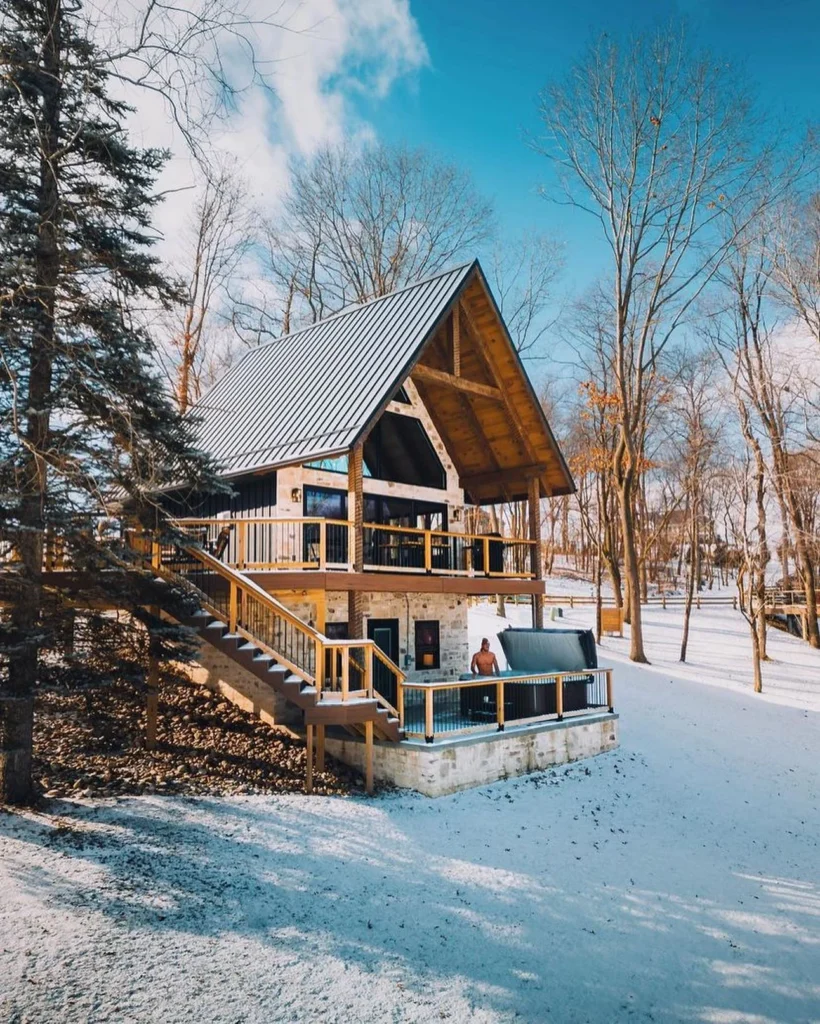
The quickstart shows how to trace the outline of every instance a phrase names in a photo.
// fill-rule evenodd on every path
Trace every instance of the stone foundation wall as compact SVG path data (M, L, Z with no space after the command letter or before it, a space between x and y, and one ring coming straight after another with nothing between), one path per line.
M406 670L408 681L433 681L458 678L460 674L469 671L471 653L468 640L468 599L465 595L427 594L398 594L377 592L362 594L366 629L367 619L397 619L399 630L399 666ZM439 669L416 670L414 645L416 620L437 620L439 624L441 659ZM329 592L327 596L326 623L346 622L348 618L348 596L346 592ZM316 608L312 601L296 596L276 595L279 600L306 622L316 622ZM409 653L413 661L406 665L405 656Z
M618 747L618 714L603 713L582 719L567 719L528 726L510 727L505 731L461 737L429 744L416 741L405 741L399 744L377 743L374 747L374 774L376 778L435 797L603 753ZM326 750L342 762L364 771L365 743L352 739L327 738Z
M188 664L179 663L178 668L194 682L220 694L243 710L254 715L270 725L301 725L302 713L300 709L260 681L254 674L248 671L206 641L202 640L197 660Z

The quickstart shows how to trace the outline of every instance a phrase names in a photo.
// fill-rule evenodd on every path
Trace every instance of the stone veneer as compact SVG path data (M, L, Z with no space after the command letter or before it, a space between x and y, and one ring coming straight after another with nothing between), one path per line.
M399 631L399 666L404 669L409 681L433 681L457 678L469 669L471 655L468 638L468 597L460 595L412 593L404 594L370 592L362 594L366 631L368 619L397 619ZM439 632L441 656L439 669L416 670L414 648L416 620L435 620L439 622ZM316 622L316 609L313 601L301 595L276 594L278 600L306 622ZM346 592L328 591L326 597L326 623L346 622L348 618L348 596ZM406 656L409 652L412 660L406 665Z
M618 747L618 714L605 713L523 726L508 726L505 731L465 735L428 744L423 741L406 740L399 744L380 742L374 744L374 777L401 787L412 789L431 797L437 797L610 751ZM327 737L326 752L363 772L365 764L365 746L362 740Z

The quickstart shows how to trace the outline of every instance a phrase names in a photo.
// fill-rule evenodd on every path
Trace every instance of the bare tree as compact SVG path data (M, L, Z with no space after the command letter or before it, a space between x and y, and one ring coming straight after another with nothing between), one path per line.
M493 248L489 268L492 289L517 350L524 357L537 358L540 344L548 331L556 325L560 312L560 305L556 302L555 285L564 267L563 244L551 236L526 232L519 237L506 241L498 241Z
M267 227L268 269L279 288L278 302L246 307L243 326L251 324L257 338L285 333L300 323L314 322L346 305L368 301L440 270L457 259L471 257L492 231L492 209L476 190L468 174L422 150L374 144L358 150L346 145L322 149L314 158L293 165L290 187L281 217Z
M573 66L566 80L544 91L539 108L547 136L536 145L554 164L562 187L556 197L596 217L611 257L615 389L620 405L619 437L613 459L631 620L631 658L646 662L639 600L640 574L635 522L641 456L640 431L646 415L647 383L665 346L724 259L730 243L724 225L727 208L752 216L757 204L757 177L769 150L759 142L761 127L755 120L747 88L724 62L692 54L682 33L663 31L622 45L606 36Z
M774 281L778 296L795 318L809 331L820 346L820 195L815 195L808 202L785 204L778 219L777 230L772 232L770 245L773 253Z
M173 352L173 385L179 408L183 412L200 397L204 377L212 376L224 361L225 352L219 349L217 320L229 321L232 313L226 306L230 300L230 286L236 272L252 243L252 228L243 184L233 168L225 165L206 177L184 240L184 304L176 312L178 326L174 329L171 340Z
M763 612L760 594L764 587L768 550L765 544L765 525L757 518L765 507L765 472L747 447L740 456L729 460L721 476L720 487L727 538L740 557L737 578L739 607L749 627L753 662L754 692L762 693L763 685L761 663L763 659L763 649L761 644L760 621Z
M812 525L806 518L806 509L800 499L794 468L806 415L801 368L780 345L777 321L770 302L773 267L767 242L766 223L762 222L734 237L731 254L720 276L729 299L726 315L714 317L710 329L732 373L743 433L758 466L765 459L751 419L758 424L768 448L771 478L781 507L787 514L807 608L807 638L813 647L820 647L820 634L818 630L815 567L812 556Z
M680 662L686 661L692 605L695 589L701 585L701 553L704 536L706 497L712 463L719 435L716 407L718 395L713 386L712 360L709 355L695 356L684 350L678 356L675 390L675 412L680 434L679 462L686 514L686 528L681 540L688 543L687 587L680 655Z
M264 57L271 36L296 31L294 17L298 10L276 0L261 14L250 0L123 0L115 5L102 0L86 0L85 12L100 43L99 58L105 65L107 75L121 81L130 95L141 89L159 96L194 157L203 165L211 162L210 132L213 124L233 110L241 94L254 86L272 89L274 65Z

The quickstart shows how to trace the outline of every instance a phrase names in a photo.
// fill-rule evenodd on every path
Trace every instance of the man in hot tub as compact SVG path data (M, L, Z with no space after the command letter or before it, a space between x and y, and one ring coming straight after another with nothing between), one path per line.
M471 673L475 675L487 676L495 674L500 674L500 671L496 656L490 649L490 641L486 638L482 638L481 643L480 650L473 655L470 668Z

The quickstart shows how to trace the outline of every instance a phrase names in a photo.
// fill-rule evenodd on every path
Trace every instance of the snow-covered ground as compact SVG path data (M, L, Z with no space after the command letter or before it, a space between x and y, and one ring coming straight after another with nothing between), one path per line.
M743 673L742 619L730 610L695 613L690 668L674 664L679 612L648 612L651 670L628 665L623 641L606 641L601 656L616 665L616 702L621 715L621 749L597 759L433 801L404 793L367 800L291 796L218 799L145 798L60 803L47 814L0 815L0 1021L322 1022L523 1021L527 1022L708 1021L724 1024L820 1021L820 718L812 692L820 686L820 659L797 640L774 637L765 699L753 695ZM488 609L473 611L475 636L498 631L499 619ZM569 624L589 620L587 609L569 614Z

